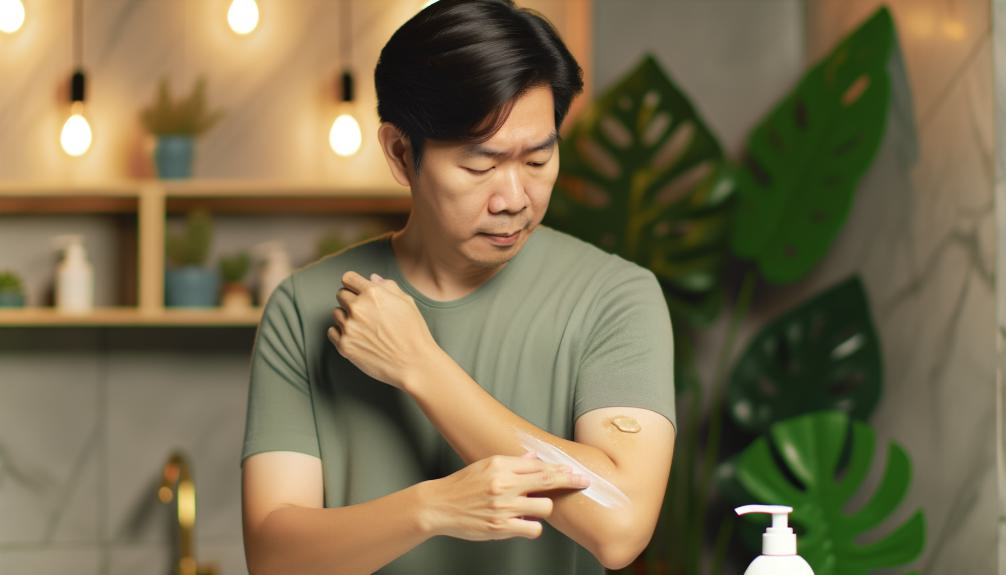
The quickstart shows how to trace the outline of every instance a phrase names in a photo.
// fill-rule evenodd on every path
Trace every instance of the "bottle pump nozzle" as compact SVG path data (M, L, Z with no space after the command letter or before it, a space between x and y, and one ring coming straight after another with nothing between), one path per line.
M796 555L796 535L793 530L788 524L788 515L793 511L792 507L777 505L746 505L734 509L738 516L753 513L764 513L772 515L772 526L768 527L763 535L763 555Z

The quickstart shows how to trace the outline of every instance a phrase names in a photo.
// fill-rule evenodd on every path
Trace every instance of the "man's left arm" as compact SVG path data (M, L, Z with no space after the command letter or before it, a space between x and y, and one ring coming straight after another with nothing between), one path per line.
M515 428L557 447L599 476L612 483L629 498L628 508L609 508L594 502L581 492L566 490L552 497L554 504L549 523L587 549L608 569L618 569L628 564L640 554L652 536L663 500L671 464L674 440L674 427L664 416L646 409L627 407L605 407L586 412L576 421L573 441L547 433L511 411L482 388L449 356L441 350L430 357L403 386L463 460L469 463L497 454L520 456L524 451ZM637 432L622 431L610 421L614 416L628 416L640 424Z

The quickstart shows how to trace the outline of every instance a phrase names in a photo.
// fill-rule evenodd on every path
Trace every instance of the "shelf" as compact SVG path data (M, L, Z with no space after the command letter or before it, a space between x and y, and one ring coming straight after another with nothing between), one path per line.
M0 326L19 327L47 326L54 327L86 326L93 327L140 326L184 326L207 327L256 326L261 316L261 307L256 307L246 310L227 310L220 308L172 308L154 311L146 311L133 307L112 307L96 308L90 312L70 314L47 307L26 307L24 308L0 308Z
M411 197L407 190L399 189L337 187L327 183L206 179L202 180L139 180L102 183L14 182L0 182L0 214L35 214L136 213L144 198L163 199L168 212L183 212L197 206L223 213L237 213L388 214L407 215L411 206Z
M128 273L135 276L135 296L119 302L137 305L101 308L86 314L69 315L44 307L10 309L0 307L0 326L256 326L260 318L261 309L236 312L204 308L164 308L165 229L168 216L204 206L212 213L276 215L281 214L342 215L391 217L404 220L411 210L411 197L407 189L350 188L333 186L330 182L188 179L183 180L123 180L103 182L0 182L0 216L32 214L117 214L135 221L135 234L123 245L133 245L126 255L136 264Z

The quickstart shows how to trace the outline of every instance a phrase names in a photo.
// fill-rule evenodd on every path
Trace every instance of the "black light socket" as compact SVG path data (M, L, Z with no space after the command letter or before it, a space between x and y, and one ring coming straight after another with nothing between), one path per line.
M71 82L71 101L73 102L84 101L85 97L85 76L82 70L78 69L73 74Z
M341 75L341 84L342 102L351 102L354 98L354 82L352 73L348 70L344 70Z

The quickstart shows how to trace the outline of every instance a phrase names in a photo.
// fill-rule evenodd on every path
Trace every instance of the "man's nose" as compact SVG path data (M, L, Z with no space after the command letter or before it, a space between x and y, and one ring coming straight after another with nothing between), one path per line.
M490 208L493 212L506 211L514 213L518 213L526 207L527 201L527 197L519 169L509 169L504 171L502 180L494 193L490 204Z

